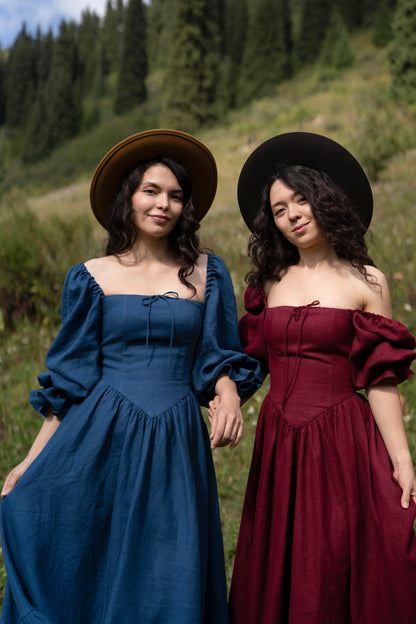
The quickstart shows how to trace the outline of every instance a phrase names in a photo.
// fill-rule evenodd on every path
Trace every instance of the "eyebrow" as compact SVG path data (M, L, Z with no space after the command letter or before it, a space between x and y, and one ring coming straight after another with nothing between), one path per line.
M147 186L160 190L161 186L154 182L150 181L142 181L141 186ZM179 193L183 195L184 193L180 186L169 191L171 193Z
M272 204L271 203L271 208L275 208L279 206L285 206L287 202L279 200ZM304 197L304 196L301 192L297 191L294 191L290 197L294 199L295 199L298 197Z

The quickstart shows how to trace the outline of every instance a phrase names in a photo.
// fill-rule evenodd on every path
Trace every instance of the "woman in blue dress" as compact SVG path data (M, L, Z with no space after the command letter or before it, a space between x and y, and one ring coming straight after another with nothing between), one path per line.
M7 476L2 493L1 518L2 547L8 575L1 624L226 624L226 589L220 521L211 448L239 443L243 426L239 402L253 393L261 383L257 364L243 353L238 337L234 296L229 273L219 256L201 253L196 232L215 195L217 176L214 158L206 147L190 135L174 130L154 130L132 135L111 149L101 161L92 180L90 197L94 214L109 233L106 256L73 266L65 279L62 296L62 327L47 355L47 372L39 375L41 389L31 392L30 401L45 420L27 457ZM207 405L214 395L221 395L221 410L217 410L209 436L198 405Z

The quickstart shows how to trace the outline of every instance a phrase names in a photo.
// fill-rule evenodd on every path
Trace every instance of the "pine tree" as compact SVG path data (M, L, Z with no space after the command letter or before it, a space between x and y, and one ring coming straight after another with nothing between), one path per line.
M300 18L299 27L295 43L295 54L296 62L298 67L315 61L320 52L322 43L325 37L331 10L331 4L330 0L305 0Z
M36 77L37 91L47 83L49 77L51 66L54 43L53 35L51 29L44 37L38 29L36 40Z
M36 162L47 156L52 150L54 146L51 134L51 129L49 124L44 121L48 119L48 108L44 91L40 88L29 116L22 155L22 161L26 163Z
M176 0L176 13L172 29L170 52L165 81L164 116L168 125L192 132L200 125L217 118L217 96L218 68L220 61L221 35L219 25L214 19L219 5L208 0Z
M376 12L375 17L372 34L372 41L376 46L381 48L386 47L391 40L393 36L392 24L394 13L395 4L394 0L381 0Z
M113 72L118 71L120 62L121 48L121 25L120 20L122 17L122 6L121 9L121 17L119 11L113 7L111 0L107 0L106 11L100 33L100 40L103 53L103 68L106 75Z
M115 98L114 109L117 114L125 113L141 103L146 99L146 79L148 71L146 44L146 34L145 13L142 0L129 0L126 11L123 32L123 45L120 69L118 79Z
M35 68L34 45L33 39L26 31L24 23L22 29L18 35L11 49L6 68L6 77L5 81L6 89L6 122L9 127L20 128L24 128L34 96L35 84Z
M337 9L345 22L347 28L352 29L359 27L362 25L364 17L363 8L363 0L348 0L346 3L345 0L337 0L337 4L330 4L329 9L331 15L333 10Z
M99 16L95 13L86 10L82 12L81 23L77 29L77 43L79 59L79 66L81 85L83 94L91 93L96 73L96 68L99 61L99 43L100 21Z
M252 3L249 17L248 32L241 64L237 94L237 101L239 105L246 104L254 98L262 97L280 82L291 75L291 25L287 0L256 0Z
M238 79L245 45L248 26L248 13L247 0L227 0L225 7L224 26L224 57L221 64L219 91L221 100L226 111L236 106Z
M348 31L339 9L336 5L332 11L330 20L319 58L320 74L320 79L329 79L338 75L339 71L351 66L354 59L350 44Z
M76 25L67 23L63 21L60 26L59 34L54 45L50 75L46 89L47 113L47 130L50 138L48 142L50 146L54 148L79 133L82 122L81 90L79 83L79 70L78 53L76 41Z
M5 105L6 101L5 92L5 83L6 67L6 63L3 51L0 46L0 127L5 124L6 118L6 109Z
M389 51L390 65L392 78L391 87L393 95L398 99L411 103L416 102L416 0L398 0L393 22L393 37Z
M176 9L176 0L152 0L148 10L148 24L147 31L149 67L153 70L166 67L169 58L172 35L172 27L174 20Z

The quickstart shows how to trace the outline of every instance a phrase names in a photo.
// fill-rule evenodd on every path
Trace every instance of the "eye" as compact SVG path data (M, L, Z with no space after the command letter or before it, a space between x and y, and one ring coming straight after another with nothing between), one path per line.
M172 195L172 200L178 202L183 203L184 200L182 195Z
M156 193L157 192L153 189L149 188L144 188L146 189L142 189L143 192L150 195L155 195Z
M302 204L307 203L307 201L305 197L300 195L297 199L297 203Z
M279 208L275 210L273 214L275 216L273 217L278 217L282 215L284 212L284 208Z

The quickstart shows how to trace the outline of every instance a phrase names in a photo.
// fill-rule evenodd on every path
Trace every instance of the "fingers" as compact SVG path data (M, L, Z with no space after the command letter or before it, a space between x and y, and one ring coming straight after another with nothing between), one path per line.
M232 449L236 447L240 441L242 437L243 433L244 425L243 419L241 419L241 421L237 429L237 432L235 437L233 441L231 442L230 447Z
M216 409L211 422L211 448L221 447L231 443L231 448L234 448L239 442L242 436L244 423L240 410L228 410L220 407Z
M407 509L408 509L410 504L410 500L413 499L413 502L416 503L416 488L412 488L410 485L408 488L403 488L403 490L401 498L401 504L402 508Z
M6 478L1 494L2 497L8 495L12 491L16 484L24 473L27 468L31 463L26 459L13 469Z
M217 394L211 402L210 400L209 405L208 414L209 420L211 424L212 425L214 417L215 417L215 411L217 408L220 402L220 398Z
M402 508L407 509L409 508L411 498L416 504L416 477L411 459L409 462L403 462L403 464L398 463L395 467L393 474L393 478L402 489L402 493L400 503Z
M403 490L401 498L401 506L406 509L409 507L410 501L410 488L403 489Z
M12 471L7 477L4 484L1 494L2 497L5 496L10 493L19 479L21 475L16 475L15 471Z

